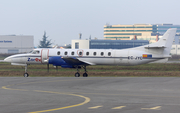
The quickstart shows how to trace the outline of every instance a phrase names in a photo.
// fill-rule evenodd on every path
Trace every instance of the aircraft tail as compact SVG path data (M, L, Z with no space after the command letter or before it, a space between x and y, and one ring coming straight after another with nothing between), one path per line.
M147 45L141 47L141 48L144 47L145 51L151 53L153 53L164 56L164 57L167 56L167 58L170 54L170 51L172 47L172 42L173 44L174 37L176 33L177 28L171 28L167 30L163 36L163 37L158 40L160 41L158 41L155 43L154 43Z

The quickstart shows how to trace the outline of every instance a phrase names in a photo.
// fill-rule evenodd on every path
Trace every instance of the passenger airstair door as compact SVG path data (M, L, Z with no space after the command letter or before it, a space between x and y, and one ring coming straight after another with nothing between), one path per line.
M44 63L49 63L47 61L49 57L49 49L42 49L41 52L41 62Z

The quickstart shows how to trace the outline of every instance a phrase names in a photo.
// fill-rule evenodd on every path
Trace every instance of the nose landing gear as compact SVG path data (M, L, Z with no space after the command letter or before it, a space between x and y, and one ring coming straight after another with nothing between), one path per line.
M27 72L27 66L26 64L25 69L24 77L28 77L29 75Z

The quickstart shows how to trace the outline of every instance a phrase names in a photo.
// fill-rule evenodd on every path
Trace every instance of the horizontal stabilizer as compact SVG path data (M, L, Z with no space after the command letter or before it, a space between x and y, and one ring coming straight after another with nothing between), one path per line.
M165 55L162 57L167 58L171 58L173 56L169 55L166 55L165 57Z
M148 49L156 49L160 48L158 49L162 48L166 48L165 45L160 45L162 46L156 45L158 46L154 45L152 46L146 46L143 48Z

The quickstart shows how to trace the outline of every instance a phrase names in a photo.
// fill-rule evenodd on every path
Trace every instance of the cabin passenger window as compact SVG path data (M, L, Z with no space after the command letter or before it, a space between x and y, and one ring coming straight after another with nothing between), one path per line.
M93 55L96 56L96 52L94 52Z
M59 52L58 50L57 55L60 55L60 51Z
M67 51L63 54L67 55L69 53Z
M82 52L79 52L79 55L82 55Z
M101 52L101 56L105 55L104 54L104 52Z
M87 57L89 54L89 52L86 52Z
M108 52L108 56L111 56L111 52Z
M74 55L74 52L71 52L71 55Z

